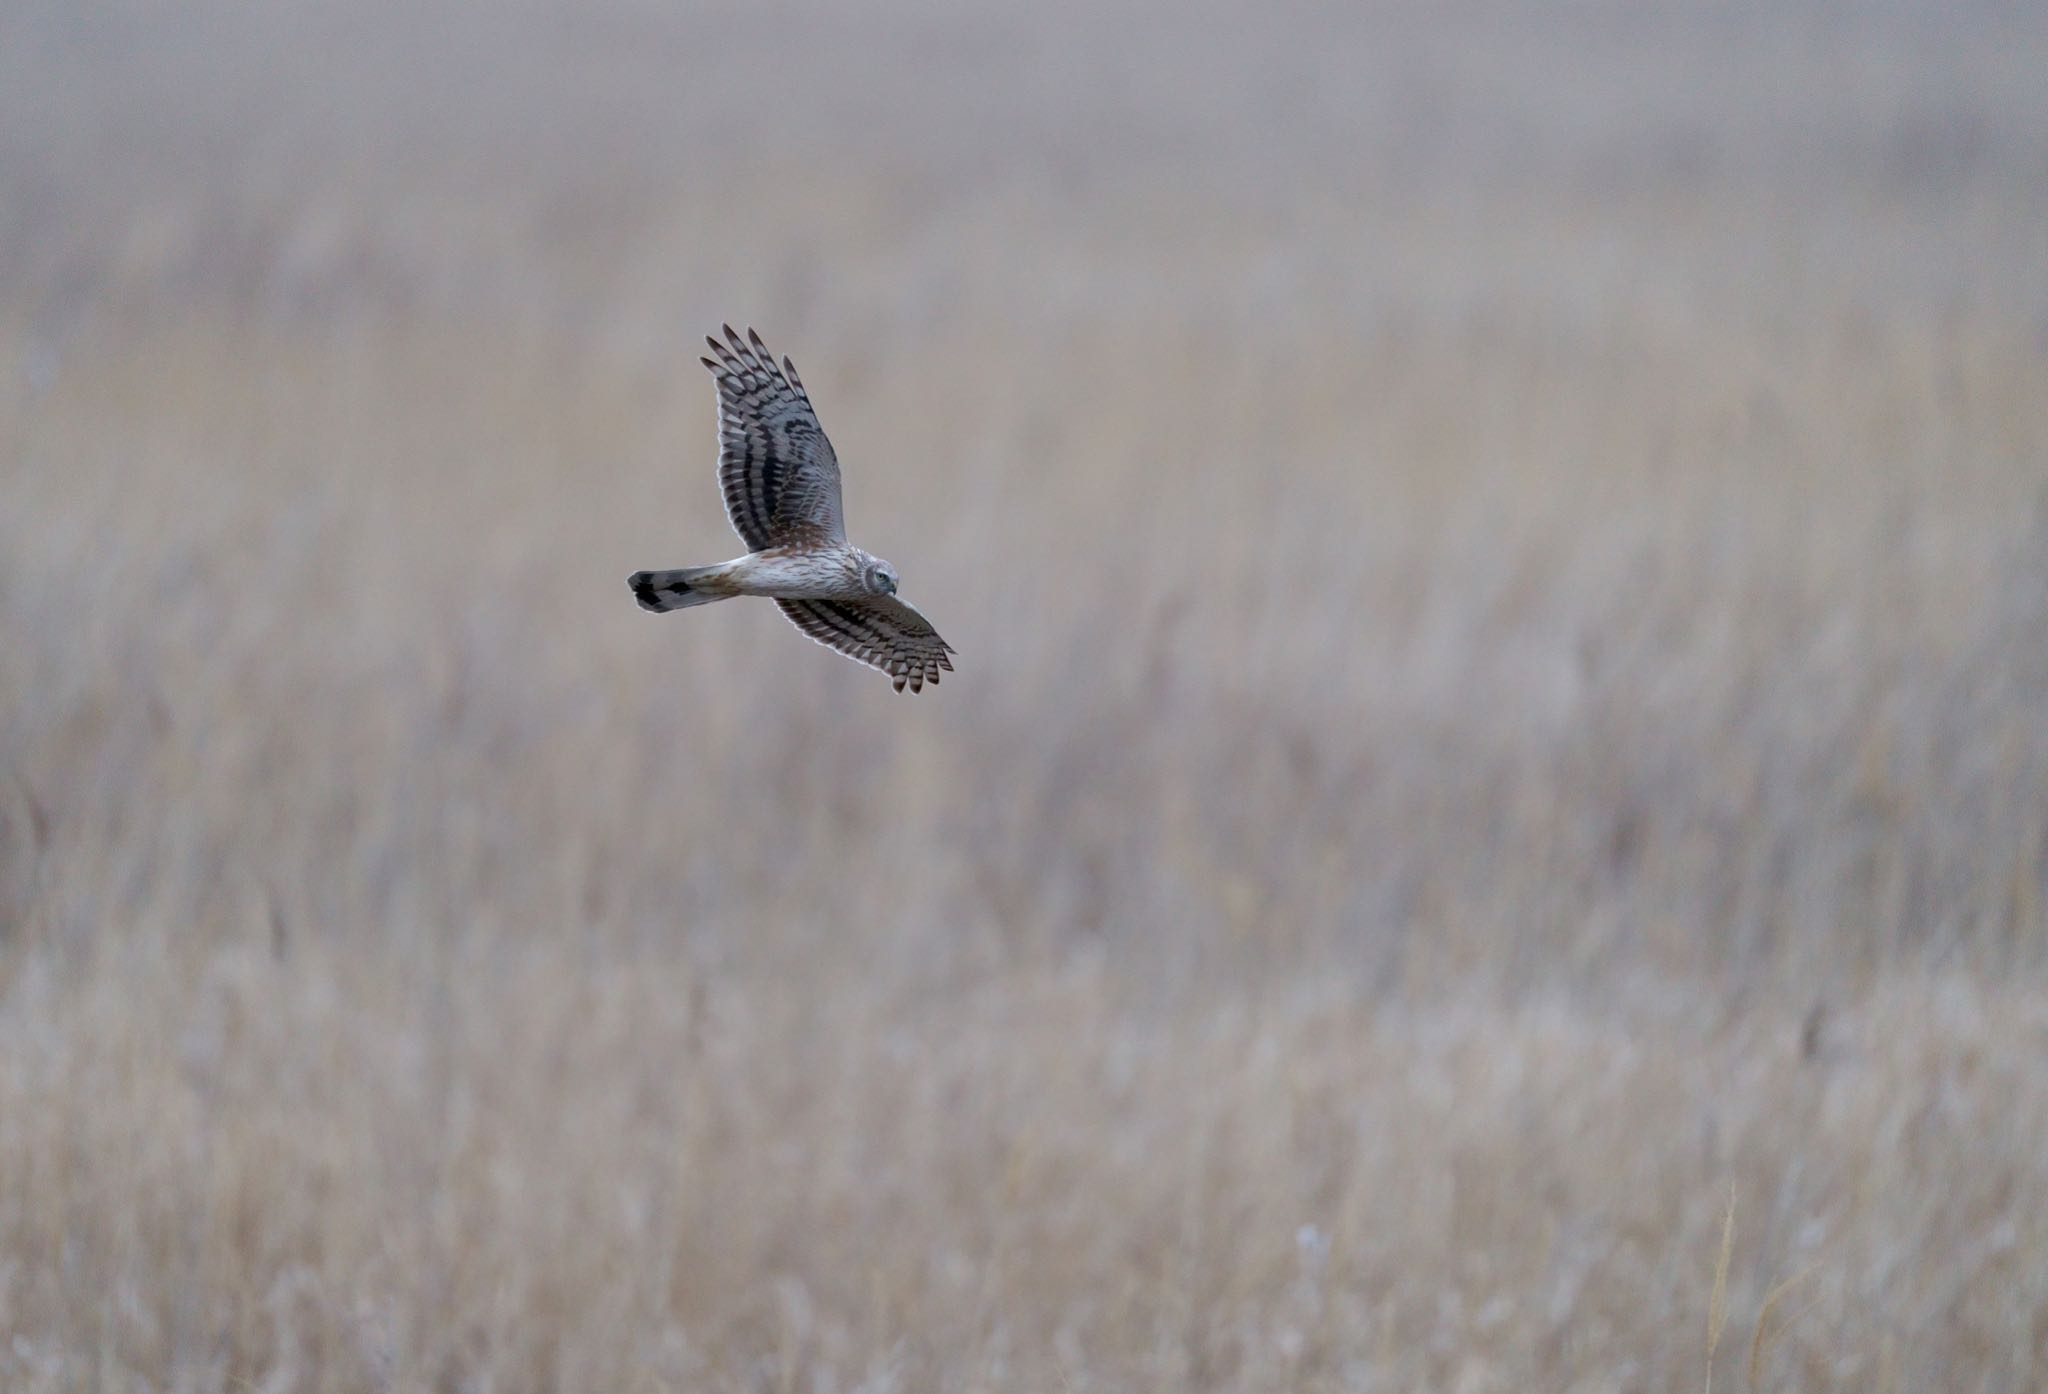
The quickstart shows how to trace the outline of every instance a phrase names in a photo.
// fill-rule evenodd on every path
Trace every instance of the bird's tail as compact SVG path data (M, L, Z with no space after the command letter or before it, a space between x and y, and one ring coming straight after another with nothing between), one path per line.
M733 592L705 585L725 568L717 566L659 571L639 571L629 577L629 584L640 606L646 610L659 613L702 605L729 597Z

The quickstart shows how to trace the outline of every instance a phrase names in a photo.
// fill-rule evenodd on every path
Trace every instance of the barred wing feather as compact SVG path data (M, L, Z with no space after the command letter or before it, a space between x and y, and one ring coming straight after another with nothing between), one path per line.
M915 693L927 683L938 684L942 670L952 671L951 648L917 610L891 595L858 600L776 600L783 613L809 637L847 656L889 674L898 692L907 685Z
M720 450L719 479L728 516L736 532L752 551L794 544L844 543L845 539L839 465L792 363L786 358L779 364L752 329L744 339L726 324L727 341L706 339L716 356L702 359L717 380Z

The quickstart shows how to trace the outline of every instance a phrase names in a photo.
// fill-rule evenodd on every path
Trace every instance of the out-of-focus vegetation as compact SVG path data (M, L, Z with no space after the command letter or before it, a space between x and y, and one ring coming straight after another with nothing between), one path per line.
M1737 1208L1716 1388L2037 1390L2048 1363L2048 30L2025 6L1470 4L1172 11L515 4L70 5L35 1L0 14L0 1383L12 1390L1629 1390L1697 1388L1729 1186ZM801 367L845 467L851 526L961 651L957 674L912 700L748 602L654 620L630 603L627 572L728 556L699 334L752 322Z

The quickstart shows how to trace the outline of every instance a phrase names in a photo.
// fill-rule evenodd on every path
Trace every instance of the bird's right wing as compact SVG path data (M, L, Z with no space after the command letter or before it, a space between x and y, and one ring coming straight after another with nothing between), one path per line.
M751 551L786 545L837 543L845 541L839 466L793 365L786 357L779 365L753 330L744 340L726 324L727 344L714 337L707 340L716 355L702 360L715 376L718 391L720 448L719 479L730 523Z
M810 638L890 675L897 692L907 685L916 693L927 683L938 684L941 670L952 671L949 655L954 651L916 609L890 595L856 600L776 600L783 613Z

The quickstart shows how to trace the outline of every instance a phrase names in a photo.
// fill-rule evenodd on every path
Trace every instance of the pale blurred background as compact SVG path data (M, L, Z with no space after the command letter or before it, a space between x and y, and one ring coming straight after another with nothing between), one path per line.
M2048 15L2025 3L1391 3L1354 7L325 3L15 4L0 8L0 1387L25 1391L1586 1391L1689 1390L1716 1389L2035 1391L2048 1384ZM750 323L799 364L844 465L850 526L959 649L958 671L917 699L816 646L754 601L655 619L631 604L628 571L726 558L702 334Z

